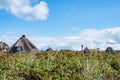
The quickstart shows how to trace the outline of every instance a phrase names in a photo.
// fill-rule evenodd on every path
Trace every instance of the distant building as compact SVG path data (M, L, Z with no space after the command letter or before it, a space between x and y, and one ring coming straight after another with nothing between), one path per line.
M28 40L25 35L21 35L23 36L15 42L10 48L8 52L9 53L22 53L20 52L27 53L38 52L38 49L34 46L36 45L32 45L34 44Z
M87 54L91 52L90 51L87 47L82 51Z
M0 44L0 50L4 52L6 52L9 48L9 47L6 43L1 41Z
M47 50L46 48L46 51L52 51L54 50L50 47L49 46Z
M113 51L112 47L106 47L108 48L104 51L108 53L110 52L114 52Z

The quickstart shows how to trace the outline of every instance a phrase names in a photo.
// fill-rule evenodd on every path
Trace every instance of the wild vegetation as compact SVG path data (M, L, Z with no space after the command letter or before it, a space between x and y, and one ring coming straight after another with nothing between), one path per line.
M81 52L77 51L65 50L61 50L59 51L44 51L39 53L23 54L25 53L15 54L1 54L0 57L0 80L119 80L120 78L120 53L118 52L109 53L99 52L94 52L89 54L85 54Z

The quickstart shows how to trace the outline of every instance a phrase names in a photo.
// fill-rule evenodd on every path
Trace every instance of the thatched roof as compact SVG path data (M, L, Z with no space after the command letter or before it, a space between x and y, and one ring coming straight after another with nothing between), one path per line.
M54 50L50 47L49 46L47 50L46 48L46 51L50 51Z
M36 45L32 45L34 44L28 40L25 35L21 35L23 36L15 42L10 48L8 52L9 53L17 53L21 52L25 53L38 52L38 49L34 46Z
M104 52L113 52L113 51L112 47L107 47L106 51Z
M86 47L83 52L87 54L88 53L90 53L89 49Z
M9 47L6 43L1 41L0 44L0 49L8 49Z

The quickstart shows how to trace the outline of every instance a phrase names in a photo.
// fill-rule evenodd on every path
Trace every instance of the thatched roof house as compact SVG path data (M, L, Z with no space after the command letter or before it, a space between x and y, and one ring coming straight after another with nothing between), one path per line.
M113 51L112 47L106 47L108 48L104 51L106 52L110 53L108 52L113 52Z
M9 48L9 47L6 43L1 41L0 44L0 50L1 50L6 52Z
M49 46L47 50L46 48L46 51L52 51L54 50L50 47Z
M15 42L10 48L8 52L9 53L22 53L20 52L27 53L38 52L38 50L33 44L33 43L28 40L25 35L21 35L23 36Z
M90 53L90 51L87 47L82 51L87 54L88 53Z

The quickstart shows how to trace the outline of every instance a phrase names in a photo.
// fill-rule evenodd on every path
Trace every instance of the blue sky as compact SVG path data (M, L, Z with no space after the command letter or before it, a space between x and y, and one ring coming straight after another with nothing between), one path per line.
M0 3L0 24L1 28L0 35L6 35L18 37L24 34L31 37L42 37L42 40L47 39L44 37L55 38L57 37L57 42L59 40L58 38L74 37L78 36L80 37L83 35L78 35L81 33L85 31L90 29L95 30L100 30L97 32L101 32L103 30L110 29L118 29L120 25L120 0L19 0L15 2L13 1L15 0L5 0L7 1L1 0ZM19 4L17 3L21 3L23 8L26 10L25 11L18 6ZM18 10L18 11L13 10L12 8L14 8ZM114 38L112 36L110 39L114 40ZM29 7L25 9L26 6L26 4ZM39 5L43 7L42 8L38 6L35 5ZM39 7L37 8L33 8L34 6ZM72 45L68 45L64 47L67 47ZM107 37L104 38L108 41L106 38L109 38ZM43 4L39 4L42 2L43 2ZM41 14L36 14L37 12ZM27 16L31 18L29 18L25 17ZM93 40L96 40L96 38L94 39L93 37ZM49 41L49 45L51 44ZM29 9L30 7L31 11ZM38 43L36 42L35 42L36 44ZM72 43L73 42L69 43L72 44ZM78 44L81 45L81 44L82 43ZM73 47L75 44L72 46ZM60 46L55 46L58 47ZM17 8L16 6L17 4ZM28 9L28 13L27 11ZM42 14L42 18L41 16Z

